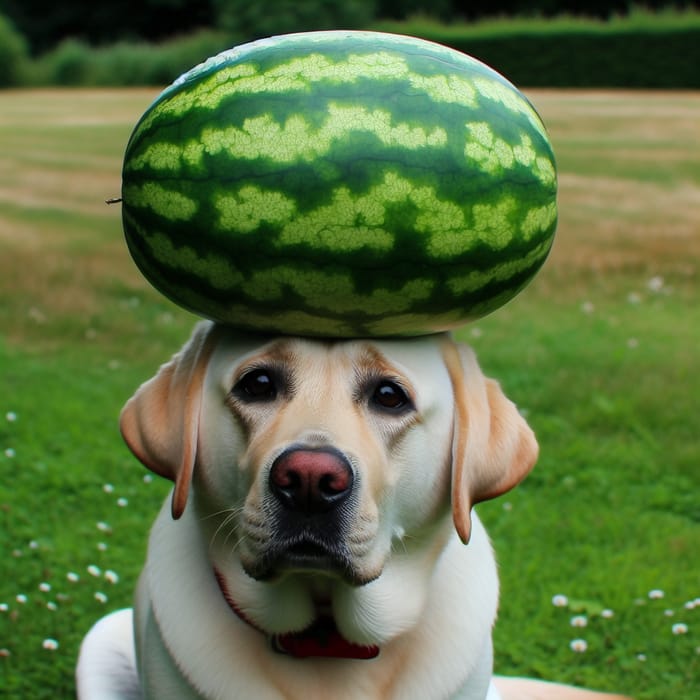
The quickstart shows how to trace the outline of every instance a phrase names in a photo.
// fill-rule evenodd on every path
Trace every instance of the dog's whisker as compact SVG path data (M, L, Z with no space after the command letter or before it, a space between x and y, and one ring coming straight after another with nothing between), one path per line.
M408 548L406 540L409 538L403 537L399 538L395 536L392 540L391 548L392 552L400 551L401 553L406 554L408 553Z
M218 517L224 515L228 516L233 513L237 513L241 511L243 507L237 506L239 507L230 507L222 509L218 511L213 512L201 517L200 521L205 522Z
M229 539L237 533L238 529L234 527L230 528L228 533L224 539L224 545L227 546L229 545ZM239 533L237 543L234 545L233 550L236 551L240 545L240 544L243 539L243 535Z
M220 536L222 532L226 530L228 531L224 538L224 545L227 545L230 537L236 530L235 522L242 509L240 508L232 508L225 510L219 511L219 515L227 513L226 517L220 523L212 535L210 543L210 547L214 546L216 539Z
M233 546L233 551L238 551L241 547L245 539L245 535L244 534L240 534L237 541L236 542Z

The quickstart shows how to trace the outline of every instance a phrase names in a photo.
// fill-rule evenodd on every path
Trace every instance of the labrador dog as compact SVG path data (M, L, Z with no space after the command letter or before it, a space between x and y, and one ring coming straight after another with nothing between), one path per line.
M534 465L539 450L531 429L494 380L484 378L471 349L442 334L417 339L325 341L293 337L261 338L202 321L185 347L129 400L121 415L121 432L130 449L146 467L174 482L174 489L153 526L133 610L118 611L98 622L83 642L76 674L80 700L386 700L503 700L620 698L549 683L492 677L492 630L498 603L498 578L489 539L472 506L512 489Z

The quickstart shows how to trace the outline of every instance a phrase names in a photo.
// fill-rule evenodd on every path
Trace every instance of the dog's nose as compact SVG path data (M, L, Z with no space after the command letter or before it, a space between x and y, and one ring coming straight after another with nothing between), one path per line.
M329 449L308 449L290 448L274 460L270 474L270 488L277 498L286 508L308 515L313 515L326 512L336 507L349 496L353 483L353 473L350 464L342 453Z

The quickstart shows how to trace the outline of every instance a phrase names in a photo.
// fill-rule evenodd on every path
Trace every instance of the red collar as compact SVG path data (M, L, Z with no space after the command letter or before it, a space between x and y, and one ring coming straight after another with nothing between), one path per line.
M380 651L378 645L364 646L346 640L339 632L332 617L328 615L321 615L304 631L270 635L271 646L274 651L298 658L318 657L352 659L371 659L377 657ZM268 634L247 617L234 601L220 572L214 567L214 573L218 584L224 598L233 612L244 622L261 633Z

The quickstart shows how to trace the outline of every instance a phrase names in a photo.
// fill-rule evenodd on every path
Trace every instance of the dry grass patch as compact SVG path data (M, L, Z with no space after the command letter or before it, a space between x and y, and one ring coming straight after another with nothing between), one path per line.
M113 217L117 212L109 212L104 204L106 198L118 195L120 188L121 157L130 131L141 112L150 102L157 91L41 90L37 91L12 91L3 94L3 111L0 115L0 141L4 166L0 175L0 212L4 204L28 209L51 208L73 214L85 213ZM13 232L5 230L5 237Z
M139 116L153 98L158 90L38 90L3 92L3 110L0 116L0 221L0 290L4 303L0 311L3 332L7 341L42 348L76 332L81 323L86 327L112 303L109 298L114 289L137 290L148 288L130 259L122 238L119 207L105 205L105 199L120 194L121 157L129 134Z
M3 109L0 113L0 127L21 125L28 126L46 126L52 128L63 125L81 126L94 125L113 125L117 127L132 126L140 115L157 95L160 90L149 88L140 88L124 90L106 89L58 89L10 90L3 92Z
M560 177L560 202L561 212L558 241L550 263L580 270L589 268L614 270L627 266L640 268L651 266L672 269L687 269L688 260L700 258L700 189L686 182L671 190L648 183L608 177L588 177L565 173Z
M695 284L700 253L700 140L696 137L700 119L700 93L599 91L541 91L530 95L548 127L558 160L560 222L553 252L542 273L545 278L550 274L560 284L562 278L571 275L580 282L570 290L579 289L590 274L626 272L675 276L680 284Z

